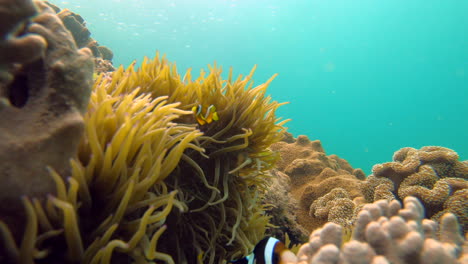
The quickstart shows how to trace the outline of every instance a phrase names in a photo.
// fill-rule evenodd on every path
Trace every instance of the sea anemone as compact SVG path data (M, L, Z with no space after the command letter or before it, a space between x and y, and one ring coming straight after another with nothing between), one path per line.
M264 207L260 202L265 189L267 173L278 157L267 148L282 137L284 122L275 117L275 110L281 105L264 94L270 80L254 88L251 80L254 70L247 76L232 80L232 71L226 81L221 79L221 69L212 67L208 76L204 72L192 82L189 71L181 80L174 66L158 56L153 60L145 59L138 71L132 65L125 70L121 67L108 78L100 74L95 83L85 118L86 130L76 158L71 160L72 174L67 183L50 168L50 173L57 186L57 196L50 196L44 204L33 198L23 198L28 218L24 239L19 247L10 239L8 229L0 224L0 230L11 252L9 259L31 263L38 260L46 262L121 263L131 260L142 263L160 260L169 263L215 263L244 255L250 251L255 243L262 238L269 219L264 213ZM190 109L197 104L216 104L220 117L218 121L201 126L196 121Z

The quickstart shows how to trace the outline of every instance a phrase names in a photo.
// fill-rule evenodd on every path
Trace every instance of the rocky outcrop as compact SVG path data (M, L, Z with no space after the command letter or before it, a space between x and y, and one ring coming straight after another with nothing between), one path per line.
M72 36L52 9L41 1L33 3L29 1L4 0L0 2L1 47L0 54L0 66L2 78L0 85L0 174L0 218L10 229L16 238L20 237L24 224L22 196L36 197L39 201L55 191L56 187L49 173L52 169L65 177L71 174L69 160L75 155L84 127L82 114L86 111L92 84L93 64L91 51L86 48L78 49Z

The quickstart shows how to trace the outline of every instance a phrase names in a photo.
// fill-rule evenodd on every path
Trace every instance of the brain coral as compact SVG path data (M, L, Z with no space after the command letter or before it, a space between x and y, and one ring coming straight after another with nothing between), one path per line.
M408 196L414 196L420 199L426 209L426 213L428 218L438 219L442 212L451 212L455 214L466 231L468 215L468 209L460 209L459 204L465 204L464 208L467 208L466 203L462 201L456 202L456 200L462 198L462 195L453 196L456 192L468 189L468 163L459 161L457 153L452 150L446 148L433 146L424 147L419 150L412 148L404 148L394 153L393 161L395 161L382 164L378 164L373 167L373 175L378 178L386 178L391 180L395 186L394 193L395 197L401 200ZM447 202L449 198L451 202Z

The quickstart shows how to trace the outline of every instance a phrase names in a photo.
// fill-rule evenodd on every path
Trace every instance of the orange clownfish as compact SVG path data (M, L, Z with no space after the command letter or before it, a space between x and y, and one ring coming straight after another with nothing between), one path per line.
M216 121L219 119L218 115L216 111L216 107L213 105L206 107L201 106L203 105L193 106L192 110L194 114L195 118L200 125L209 124L214 121Z

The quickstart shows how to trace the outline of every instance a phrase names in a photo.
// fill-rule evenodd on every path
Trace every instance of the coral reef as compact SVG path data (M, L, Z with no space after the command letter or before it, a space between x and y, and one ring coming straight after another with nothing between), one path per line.
M266 89L273 78L254 88L252 79L255 68L246 76L233 79L232 70L224 81L221 69L215 65L194 80L189 70L182 78L174 65L158 55L152 61L146 58L137 70L133 65L97 77L92 90L93 56L102 71L112 71L112 52L92 39L81 16L44 2L0 0L0 176L0 263L155 263L220 263L246 255L267 232L281 238L291 237L294 243L302 240L305 232L315 230L296 256L288 250L283 263L462 263L468 262L468 243L460 234L460 226L467 228L468 162L459 162L457 153L442 147L405 148L395 153L393 162L376 165L368 179L363 173L335 155L327 156L320 143L301 135L296 139L285 133L284 123L274 113L281 104L266 96ZM219 119L208 124L199 124L190 110L195 106L212 106L218 110ZM346 231L353 229L351 242L343 241ZM267 230L271 223L279 225L275 230ZM432 220L425 219L425 205Z
M426 208L426 217L438 222L445 213L453 213L458 219L465 233L467 229L468 209L466 204L467 174L467 163L458 161L458 156L454 151L440 147L424 147L420 150L405 148L395 153L394 162L387 163L374 166L374 174L366 178L361 170L353 170L349 164L333 155L327 157L319 141L310 141L304 136L299 136L296 140L288 135L282 142L274 144L272 148L281 153L281 159L278 163L278 169L288 175L292 197L299 201L299 206L296 210L297 222L311 232L327 222L338 224L348 232L353 226L357 220L357 214L366 204L383 199L389 202L395 199L402 200L406 197L413 196L418 197ZM273 217L272 224L278 224Z
M415 197L405 197L404 202L404 207L396 200L391 201L381 200L365 205L359 213L353 232L352 241L342 244L342 226L332 223L328 223L311 234L308 243L302 245L297 255L297 260L291 259L288 263L306 264L311 263L338 263L416 263L464 263L468 256L463 251L464 238L460 233L460 227L455 216L449 213L443 215L439 229L437 223L431 220L424 219L424 207Z
M453 212L458 218L465 231L468 230L468 208L466 205L465 195L468 185L468 166L466 162L461 162L456 152L447 148L431 146L426 146L418 150L410 147L401 149L394 153L393 162L378 164L373 167L373 174L376 178L383 179L390 179L393 183L395 187L393 193L397 199L402 200L408 196L414 196L420 199L426 209L427 217L436 220L441 217L445 212Z
M89 49L77 49L72 37L52 10L42 2L36 2L37 7L30 1L11 1L5 0L0 2L1 39L0 50L0 72L2 77L0 83L0 179L2 183L0 187L0 204L1 234L17 240L21 238L26 221L23 204L29 209L31 202L22 196L34 197L38 205L48 194L55 193L55 183L49 175L49 170L54 170L65 177L70 174L69 160L75 156L80 138L85 130L82 115L86 109L91 91L93 66ZM31 18L35 13L39 15ZM4 231L9 228L10 232Z
M333 210L320 211L320 214L316 214L315 210L310 214L311 205L315 201L324 196L336 188L341 188L342 192L346 192L347 201L341 201L340 204L345 204L348 211L358 209L357 205L359 205L364 198L361 190L364 183L365 175L361 169L354 169L344 160L334 155L327 156L319 140L311 141L305 136L299 136L294 140L291 135L287 135L284 140L273 145L272 149L279 152L281 157L277 164L278 170L285 173L290 178L291 190L291 197L300 202L296 212L298 223L310 232L324 224L330 219L339 223L351 223L350 215L343 219L339 219L337 208ZM352 207L353 200L357 201ZM327 200L333 198L328 196ZM332 215L328 214L332 211Z

